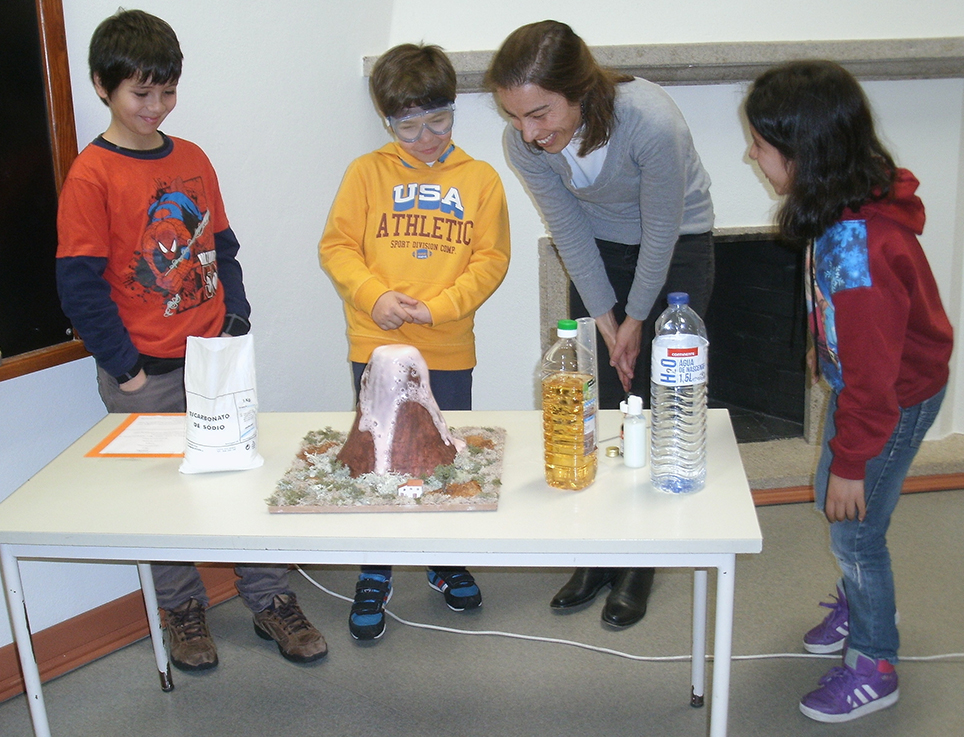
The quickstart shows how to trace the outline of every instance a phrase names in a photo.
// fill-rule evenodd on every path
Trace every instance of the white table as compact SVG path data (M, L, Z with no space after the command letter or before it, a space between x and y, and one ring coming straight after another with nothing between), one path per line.
M676 497L653 491L648 468L631 469L602 452L619 432L620 413L601 412L599 467L595 483L581 492L555 490L543 481L541 412L445 412L450 426L499 426L507 431L499 508L494 512L268 514L265 500L290 464L305 433L328 426L348 430L353 413L262 413L259 417L260 448L265 466L244 472L186 475L178 474L179 458L87 458L83 457L127 416L110 414L0 505L0 556L7 598L36 737L50 735L27 619L18 559L127 560L138 563L162 687L172 689L167 658L161 639L149 561L183 561L260 563L438 565L545 567L694 567L693 704L702 704L705 658L706 568L718 569L710 737L724 737L727 725L736 554L761 552L762 536L727 411L710 410L708 425L707 487L695 495Z

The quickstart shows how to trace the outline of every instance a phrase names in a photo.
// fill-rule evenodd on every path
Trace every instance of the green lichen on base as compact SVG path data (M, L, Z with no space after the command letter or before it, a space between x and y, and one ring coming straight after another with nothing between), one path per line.
M493 508L498 504L505 437L505 430L501 428L475 427L450 428L452 434L467 441L466 447L457 454L453 463L437 467L433 475L423 479L423 495L415 499L398 494L398 488L410 480L411 476L392 473L384 474L365 474L353 479L347 467L335 458L347 439L347 433L327 427L309 432L304 438L294 461L266 501L272 512L309 511L363 511L388 507L403 511L407 509L450 509Z

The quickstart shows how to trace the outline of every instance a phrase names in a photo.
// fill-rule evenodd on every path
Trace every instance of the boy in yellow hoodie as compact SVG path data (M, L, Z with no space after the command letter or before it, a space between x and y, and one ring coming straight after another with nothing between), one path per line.
M501 283L509 266L510 246L507 206L500 178L491 165L473 159L451 142L456 91L456 73L445 53L437 46L405 44L390 49L377 60L370 79L375 104L394 134L394 141L355 160L349 167L331 209L319 249L321 263L344 301L356 398L362 373L375 346L404 343L418 348L429 367L432 392L441 410L471 410L472 370L475 364L474 313ZM373 640L385 631L384 607L392 592L390 567L362 567L349 620L350 632L355 639ZM456 612L480 607L482 595L471 574L463 568L429 568L428 585L444 594L447 605Z

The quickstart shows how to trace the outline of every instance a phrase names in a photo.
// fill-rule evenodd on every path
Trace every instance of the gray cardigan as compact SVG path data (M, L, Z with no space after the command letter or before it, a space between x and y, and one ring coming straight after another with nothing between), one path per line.
M573 187L571 169L564 155L530 150L516 129L508 125L503 136L510 161L536 201L569 274L592 317L608 312L616 301L594 239L641 246L626 314L640 321L647 317L664 283L678 235L708 232L713 227L714 217L709 191L710 180L694 147L689 128L673 100L659 86L642 79L617 85L615 120L604 165L594 184L584 188Z

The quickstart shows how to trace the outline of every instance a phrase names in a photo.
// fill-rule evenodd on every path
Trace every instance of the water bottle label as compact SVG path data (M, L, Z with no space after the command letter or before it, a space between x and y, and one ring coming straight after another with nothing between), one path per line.
M652 351L651 376L653 382L662 386L675 387L696 385L707 382L707 367L708 341L700 336L683 335L681 336L661 337L654 341Z

